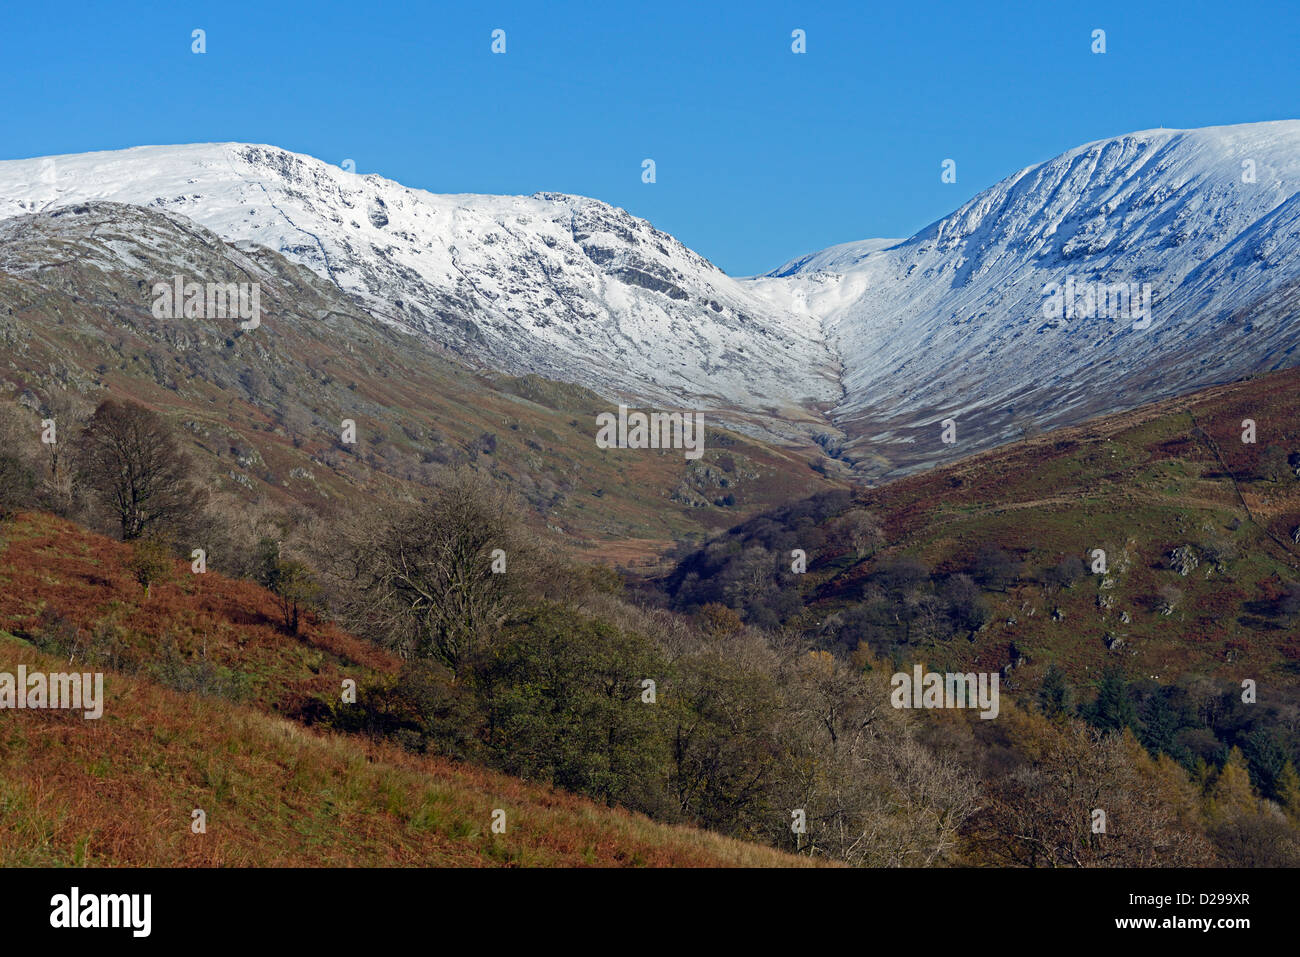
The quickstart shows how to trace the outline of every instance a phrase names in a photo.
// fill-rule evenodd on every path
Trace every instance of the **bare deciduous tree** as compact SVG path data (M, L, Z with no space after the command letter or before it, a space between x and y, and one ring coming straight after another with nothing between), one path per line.
M844 546L850 548L858 559L869 557L885 544L886 538L883 529L874 515L863 509L852 509L840 517L835 523L833 527L835 533Z
M458 673L491 635L525 602L532 582L534 548L522 525L520 504L475 475L460 472L434 491L426 503L389 512L351 544L345 575L344 614L355 629L372 635L407 658L433 658Z
M71 441L87 418L88 410L79 400L64 392L53 392L40 410L40 438L41 462L37 469L39 480L37 487L39 504L66 518L77 513L79 492L76 483ZM24 442L29 449L32 443Z
M1203 865L1211 862L1213 851L1193 819L1196 813L1193 790L1169 758L1153 761L1129 731L1104 734L1078 723L1054 727L1039 716L1019 713L1011 709L1003 716L1032 758L997 779L987 812L981 817L975 838L989 850L995 864L1018 866L1111 866L1122 867Z
M139 404L107 400L97 408L82 431L78 451L79 473L119 522L123 540L131 541L175 522L199 505L200 492L189 482L189 463L167 423L157 414Z

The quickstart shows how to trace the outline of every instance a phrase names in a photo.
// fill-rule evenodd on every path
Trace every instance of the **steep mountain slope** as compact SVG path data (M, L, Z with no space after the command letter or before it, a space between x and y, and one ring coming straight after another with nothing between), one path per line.
M552 193L528 197L438 196L271 147L231 144L155 147L0 163L0 216L51 210L89 200L111 200L180 213L231 242L263 245L308 268L395 329L411 332L491 369L533 373L656 406L705 408L740 429L789 442L817 436L828 451L871 481L891 478L1046 429L1294 362L1296 282L1300 280L1300 120L1183 131L1146 131L1088 144L1008 177L910 239L851 242L794 260L767 276L735 281L650 224L597 201ZM954 419L956 442L943 443L941 422Z
M781 624L803 626L846 654L863 644L899 665L923 661L939 671L1004 670L1004 693L1033 696L1050 664L1062 669L1077 688L1088 688L1105 668L1116 664L1132 677L1170 682L1208 677L1233 685L1248 677L1269 688L1269 707L1300 704L1300 369L1293 368L1207 389L1020 441L881 486L857 490L852 501L831 509L800 502L748 522L686 559L666 583L681 605L726 600L752 618L774 610ZM801 546L809 555L806 575L790 575L785 555ZM1242 442L1242 421L1256 422L1255 443ZM1105 554L1105 571L1093 573L1097 548ZM875 538L856 533L860 525L879 525ZM751 579L763 587L744 591Z
M182 427L191 449L218 487L244 501L298 502L320 509L348 502L362 490L369 496L416 494L447 466L467 466L490 473L518 493L562 540L602 561L623 562L656 554L675 538L733 524L738 515L834 484L808 467L821 452L776 448L708 424L704 455L692 462L676 451L597 449L595 416L611 404L588 390L535 377L508 377L471 366L424 338L373 318L356 298L340 292L328 280L259 245L229 243L183 216L144 207L94 202L0 220L0 391L27 406L23 435L36 444L42 409L65 394L84 410L110 396L132 398L163 411ZM245 330L234 317L158 318L153 287L179 273L196 282L260 284L260 326ZM343 419L357 423L356 443L340 441Z
M804 301L810 313L824 317L827 335L843 360L845 397L833 412L836 423L853 437L846 454L872 476L893 475L1008 441L1029 428L1050 428L1202 386L1292 364L1297 335L1295 281L1300 275L1300 121L1288 121L1186 131L1147 131L1091 143L1014 174L907 241L846 244L797 260L752 284L773 302ZM1122 283L1125 297L1149 287L1150 314L1118 294ZM957 444L942 444L940 421L957 420ZM1063 308L1067 288L1075 291L1073 310L1052 314L1054 289Z
M358 681L398 670L399 661L370 644L313 618L296 638L277 628L274 597L251 583L210 573L198 577L181 562L145 598L128 565L131 549L47 515L26 512L0 530L0 671L67 672L70 655L54 651L65 634L78 637L76 668L104 671L104 715L89 721L74 711L8 710L0 727L0 866L808 866L807 859L687 827L666 825L556 789L439 757L410 754L384 741L311 729L298 722L304 701L337 702L342 676ZM195 807L206 812L206 833L190 831ZM491 832L493 810L506 811L506 833Z
M779 419L818 420L813 406L838 398L833 361L814 317L787 314L749 295L743 286L666 234L623 211L591 199L557 194L526 196L431 195L373 175L352 174L313 158L266 146L210 144L136 149L0 163L0 217L92 200L138 204L185 215L230 241L254 241L312 269L361 299L374 315L504 371L542 375L670 407L731 408L740 420L791 433Z

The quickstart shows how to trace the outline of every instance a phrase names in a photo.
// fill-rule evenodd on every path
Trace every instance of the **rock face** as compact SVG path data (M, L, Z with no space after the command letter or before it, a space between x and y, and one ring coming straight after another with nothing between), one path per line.
M1186 577L1199 566L1199 558L1194 547L1187 545L1183 545L1174 549L1169 556L1170 567L1182 576Z

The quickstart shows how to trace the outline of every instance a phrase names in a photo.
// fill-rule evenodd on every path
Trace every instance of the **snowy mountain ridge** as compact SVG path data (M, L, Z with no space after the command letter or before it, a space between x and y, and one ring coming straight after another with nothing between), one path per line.
M1152 130L1090 143L1013 174L906 241L846 244L797 260L753 282L758 291L782 303L796 295L823 321L828 340L843 362L845 397L833 411L834 421L852 437L850 458L883 457L882 470L904 458L916 466L1014 438L1027 427L1047 429L1198 387L1294 363L1300 328L1294 321L1294 285L1300 277L1300 121L1187 130ZM1106 294L1120 287L1148 291L1152 304L1149 318L1103 309ZM1080 289L1073 316L1053 316L1053 295ZM940 422L955 418L960 441L953 449L942 447ZM1096 293L1090 318L1081 292Z
M93 199L149 206L190 218L228 240L263 244L327 277L380 317L490 367L577 382L605 395L668 406L718 410L741 426L787 438L814 431L867 477L885 477L1006 441L1029 428L1049 428L1215 382L1294 363L1300 256L1300 120L1190 130L1151 130L1089 143L1011 175L908 239L848 242L796 259L764 276L736 280L649 223L595 200L546 192L527 197L432 194L271 147L231 144L155 147L0 163L0 218ZM1128 290L1151 297L1147 321L1128 313ZM1053 314L1051 290L1079 296L1073 309ZM958 443L940 443L940 424L956 421Z
M637 217L595 200L547 192L531 196L435 195L371 175L356 175L313 158L266 146L205 143L0 162L0 216L13 216L77 202L106 201L145 206L188 217L228 240L254 242L276 250L359 296L371 313L494 368L517 373L533 372L646 402L733 410L741 420L766 418L782 424L816 418L814 404L828 404L840 397L833 360L815 318L781 315L700 256Z

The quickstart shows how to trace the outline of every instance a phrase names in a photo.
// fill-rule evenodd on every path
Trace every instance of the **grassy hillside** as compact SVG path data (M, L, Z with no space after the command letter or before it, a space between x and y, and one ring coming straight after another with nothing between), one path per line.
M1195 671L1236 683L1248 676L1262 683L1300 686L1300 624L1279 600L1288 584L1300 581L1300 547L1291 536L1300 523L1300 481L1288 460L1300 454L1300 373L1290 369L1041 437L862 495L860 505L883 516L891 553L907 552L945 571L978 570L980 548L989 545L1008 551L1021 570L1005 592L989 589L990 621L971 646L954 655L964 664L997 669L1019 658L1029 667L1015 681L1023 685L1053 662L1082 684L1116 658L1134 675L1170 678ZM820 587L828 601L873 567L863 563L836 573ZM1083 561L1087 573L1073 582L1054 570L1074 556ZM1092 574L1094 549L1106 551L1107 572ZM1256 422L1256 443L1242 443L1244 419Z
M241 507L339 509L355 497L419 495L448 466L470 466L516 490L561 545L610 563L650 559L678 538L716 531L779 502L844 483L809 468L838 469L808 437L786 449L722 428L722 418L707 414L706 454L692 463L680 451L644 452L595 448L595 415L613 404L588 390L535 376L507 377L487 370L443 347L373 319L353 297L268 249L235 247L195 225L153 210L110 204L90 205L13 222L0 238L0 345L8 359L0 375L0 397L24 405L9 440L37 443L41 418L54 416L71 439L81 418L104 398L133 399L160 411L179 426L209 485ZM260 328L246 332L225 319L153 317L151 285L180 271L195 282L259 282L264 313ZM342 421L355 422L356 443L342 442Z
M976 580L986 619L972 631L917 626L897 631L894 641L872 638L875 650L957 667L996 670L1013 665L1010 687L1032 687L1051 663L1084 688L1109 664L1119 662L1132 676L1169 679L1192 672L1235 682L1242 678L1300 687L1300 622L1284 597L1300 577L1300 546L1292 537L1300 522L1300 373L1291 369L1032 438L925 474L857 492L812 518L791 512L742 524L705 552L690 557L667 583L685 605L713 599L744 609L746 598L727 598L722 582L746 548L767 546L771 590L756 606L775 604L774 596L794 589L800 597L780 616L850 650L868 633L845 619L864 601L894 587L887 579L900 563L913 558L933 581L964 574ZM866 514L880 531L868 548L854 549L838 531L845 518ZM794 576L780 546L803 547L809 552L809 573ZM1256 422L1256 443L1241 442L1245 419ZM1105 551L1106 572L1093 574L1096 548ZM682 587L689 574L706 583Z
M380 740L319 732L283 715L309 715L308 699L336 701L344 676L364 682L398 667L396 660L332 626L311 619L297 639L276 628L273 597L256 586L176 564L172 580L153 585L147 598L126 567L128 548L46 515L24 512L0 537L0 671L104 669L106 705L99 721L59 711L6 711L0 721L0 866L83 865L311 866L315 865L792 866L807 860L687 827L669 826L552 789L439 758L411 754ZM206 811L207 833L191 833L192 810ZM506 811L506 832L494 835L490 827L495 809Z
M399 662L367 643L310 616L296 639L285 636L273 596L254 583L213 573L193 574L188 563L175 562L166 580L152 584L148 596L129 568L131 548L47 514L28 511L4 528L0 558L0 626L27 640L71 658L129 673L142 671L163 682L219 692L222 696L291 716L311 712L310 700L334 700L345 676L361 682L396 670Z
M392 746L332 735L318 735L293 722L220 700L172 692L146 681L109 674L105 714L98 722L59 712L23 711L6 715L0 727L0 866L793 866L808 862L770 849L687 828L662 825L636 815L466 765L409 755ZM67 660L42 654L21 640L0 632L0 669L64 670ZM207 812L207 833L190 832L194 808ZM498 808L506 812L506 833L491 833L492 814Z

